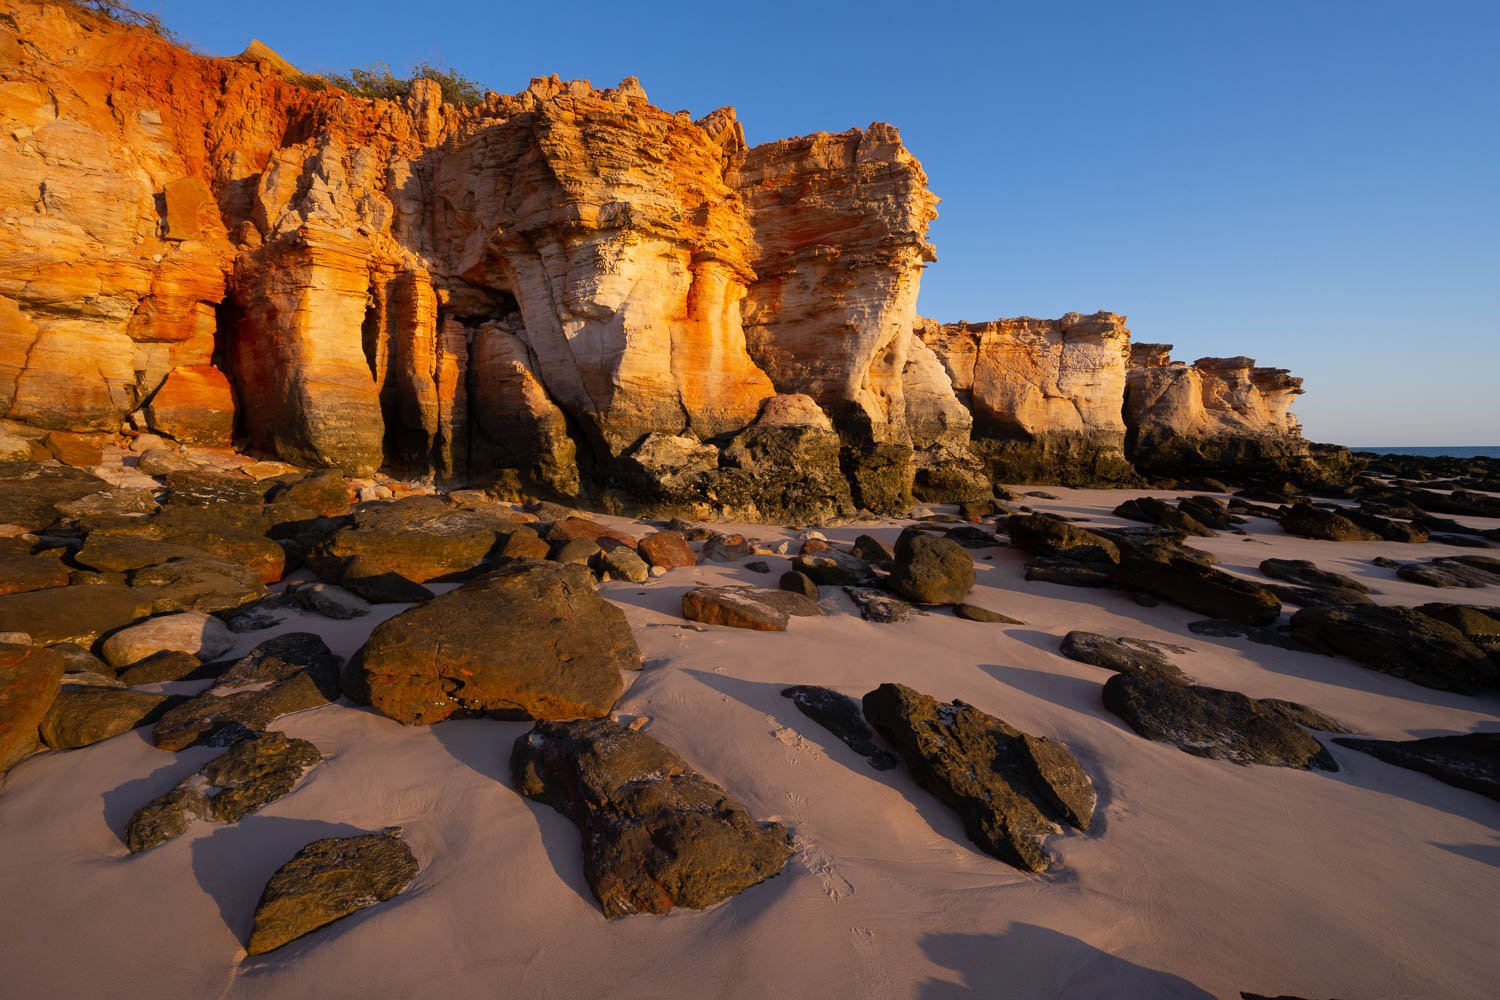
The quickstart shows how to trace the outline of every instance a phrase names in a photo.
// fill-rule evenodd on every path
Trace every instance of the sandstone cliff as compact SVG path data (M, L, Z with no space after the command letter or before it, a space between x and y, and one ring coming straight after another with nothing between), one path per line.
M1275 377L1246 366L1136 369L1126 404L1129 333L1115 314L941 325L916 317L921 270L936 257L925 236L937 206L921 167L889 124L748 146L732 108L697 118L656 108L633 77L608 90L550 77L468 109L443 104L436 83L419 80L404 101L361 100L302 76L259 44L237 58L206 58L61 2L0 0L0 417L55 430L155 431L185 442L249 448L300 464L497 485L502 492L559 495L624 508L642 502L698 514L797 519L900 509L911 501L984 497L995 480L1130 481L1126 432L1153 470L1207 453L1303 454Z

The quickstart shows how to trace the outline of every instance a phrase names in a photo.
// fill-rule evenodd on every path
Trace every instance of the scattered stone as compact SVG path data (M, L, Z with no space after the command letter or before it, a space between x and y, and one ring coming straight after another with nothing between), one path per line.
M351 504L352 485L337 469L322 469L301 476L286 477L279 486L268 495L268 499L274 502L292 503L326 517L338 517L348 514Z
M154 726L152 736L156 747L174 752L199 743L212 745L222 732L263 731L278 717L322 706L336 699L339 693L339 660L316 635L309 633L289 633L265 641L226 669L209 689L186 702L169 709Z
M1425 563L1410 563L1402 565L1397 569L1397 576L1404 580L1437 588L1466 588L1475 589L1500 584L1500 560L1478 556L1439 557Z
M432 591L373 561L356 556L349 564L340 581L342 587L370 604L408 603L414 604L425 602L433 597Z
M723 534L713 531L703 543L702 555L704 559L721 562L731 562L750 557L755 554L755 546L741 534Z
M648 534L639 541L637 548L639 553L650 565L663 567L669 569L690 567L697 564L697 558L684 536L676 531L668 530Z
M1052 863L1041 845L1059 823L1083 830L1089 829L1097 797L1088 774L1062 743L1022 733L1002 721L958 700L945 704L900 684L884 684L863 697L864 716L898 751L921 786L957 810L972 841L983 850L1013 866L1032 872L1045 871Z
M1165 656L1157 645L1148 641L1124 637L1114 639L1094 633L1074 630L1066 634L1059 651L1070 659L1119 673L1143 673L1180 682L1187 682L1187 676Z
M779 589L785 591L801 595L814 602L818 601L820 597L818 586L810 577L803 573L795 570L789 570L779 578Z
M763 631L785 631L790 616L810 617L822 615L817 603L804 595L781 589L775 590L743 586L699 587L685 593L682 599L682 614L687 619L708 624Z
M162 650L139 661L121 672L118 679L126 686L132 686L177 681L187 678L202 669L202 661L191 653L175 650Z
M930 605L959 603L975 585L974 560L963 547L950 539L933 537L919 530L907 529L900 536L895 547L896 560L888 582L892 590L916 603Z
M1500 681L1500 667L1456 628L1411 608L1370 606L1304 608L1292 618L1292 634L1297 640L1329 649L1373 669L1407 679L1425 687L1476 695Z
M0 776L38 748L40 726L58 695L64 670L64 658L55 651L41 647L6 644L0 644Z
M587 538L574 538L561 543L549 557L552 561L565 565L593 566L603 553L597 542Z
M370 905L389 900L406 888L421 870L410 849L400 838L398 829L393 828L379 834L316 840L303 848L273 875L260 898L247 951L250 956L263 954Z
M1393 569L1398 568L1403 564L1387 557L1375 557L1370 560L1371 564L1381 568Z
M126 828L126 842L131 853L140 853L183 834L195 818L229 824L288 794L307 771L323 760L315 744L274 731L257 734L235 744L228 752L212 760L178 784L176 788L145 805L133 815Z
M1338 765L1324 747L1278 708L1268 707L1238 692L1187 684L1148 673L1119 673L1109 678L1102 691L1105 706L1138 733L1151 741L1171 744L1190 754L1245 765L1254 764L1337 771Z
M336 620L348 620L366 616L370 611L371 604L357 595L343 588L324 583L312 583L288 590L288 595L304 610Z
M1162 500L1150 497L1140 497L1125 501L1113 510L1114 515L1123 518L1163 526L1188 535L1213 538L1214 532L1192 515Z
M1366 595L1372 592L1370 587L1349 576L1320 569L1312 561L1304 560L1270 558L1261 562L1259 567L1261 572L1270 578L1284 581L1302 587L1327 590L1343 589Z
M863 757L877 770L891 770L897 765L897 757L879 748L873 741L873 733L862 716L860 703L845 695L827 688L806 685L785 688L780 694L790 699L802 713L825 728L853 751Z
M792 566L794 570L805 575L820 586L859 586L873 579L874 575L869 564L857 556L830 548L824 550L801 553L793 561Z
M1387 741L1345 738L1334 739L1337 744L1371 754L1387 763L1425 773L1447 784L1500 801L1500 732L1477 732L1468 734L1432 737L1407 741Z
M69 568L61 561L62 549L52 549L33 556L30 545L18 539L0 539L0 595L8 595L66 586L69 581Z
M912 611L911 605L881 589L865 587L843 587L844 591L854 602L865 620L877 623L893 623L906 620Z
M403 724L432 724L461 711L483 712L505 718L572 718L605 716L624 688L620 670L639 670L642 656L622 611L597 595L592 577L585 568L524 560L504 565L424 604L412 608L379 625L346 671L344 689L354 701L368 703Z
M551 806L574 821L582 833L585 875L607 918L637 913L665 913L675 905L701 909L728 898L780 872L791 852L789 837L780 823L756 824L746 809L659 742L607 718L570 722L542 722L515 741L511 762L516 788L523 794Z
M869 534L862 534L856 538L851 550L853 555L871 565L888 566L895 561L895 552L893 547Z
M155 617L112 634L100 647L102 658L117 669L130 666L155 653L167 650L186 652L206 661L227 652L236 642L235 636L221 620L201 612L185 611Z
M975 605L967 603L957 603L953 609L956 617L975 622L1017 625L1024 624L1024 622L994 611Z
M636 583L640 583L650 579L650 566L638 556L634 549L621 545L604 553L600 561L600 569L612 579L621 580Z
M1290 507L1279 521L1286 533L1307 538L1334 541L1363 541L1380 540L1380 535L1361 527L1343 515L1305 503L1299 502Z
M154 721L168 701L167 696L108 687L64 685L40 725L39 731L43 743L50 748L64 750L88 746Z
M551 545L531 528L522 526L517 528L508 535L495 554L497 558L514 559L547 559L551 551Z
M197 464L178 451L165 447L158 446L144 449L138 455L136 467L140 473L147 476L158 477L174 472L187 472L197 470Z
M745 563L745 569L749 571L764 574L768 574L772 571L769 563L763 560L757 560Z

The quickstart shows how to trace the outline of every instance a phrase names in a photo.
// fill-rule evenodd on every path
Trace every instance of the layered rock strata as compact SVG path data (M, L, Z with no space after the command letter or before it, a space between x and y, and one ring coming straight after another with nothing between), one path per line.
M305 466L491 484L502 494L576 498L614 509L671 508L697 516L813 520L928 501L986 498L994 480L1131 481L1127 451L1151 469L1248 457L1305 459L1307 451L1286 411L1298 381L1240 360L1182 366L1130 362L1129 331L1114 313L943 325L918 319L915 306L936 204L921 166L889 124L749 146L730 107L696 119L654 107L633 77L610 90L549 77L467 109L443 104L435 82L418 80L403 101L362 100L295 72L260 45L235 58L206 58L65 3L0 0L0 417L52 431L152 431L189 444L247 447Z

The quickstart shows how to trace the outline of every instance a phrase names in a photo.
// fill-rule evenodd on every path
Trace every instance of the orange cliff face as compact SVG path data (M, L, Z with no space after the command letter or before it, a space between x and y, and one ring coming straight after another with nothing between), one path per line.
M612 90L550 78L468 109L443 104L436 83L418 80L403 101L368 100L313 85L258 43L239 58L207 58L63 3L0 0L0 418L52 429L117 431L127 422L192 443L234 443L305 465L512 484L518 489L599 498L666 455L719 456L717 473L659 469L650 476L695 484L671 494L684 510L735 506L748 516L777 517L768 461L826 461L807 511L898 510L910 501L984 496L994 478L1126 480L1124 406L1128 333L1115 315L943 325L917 320L916 300L936 204L921 166L889 124L749 146L731 108L696 119L654 107L633 77ZM769 423L766 415L811 408L830 418L839 446L829 451L823 418ZM1183 412L1145 406L1135 409L1149 428Z

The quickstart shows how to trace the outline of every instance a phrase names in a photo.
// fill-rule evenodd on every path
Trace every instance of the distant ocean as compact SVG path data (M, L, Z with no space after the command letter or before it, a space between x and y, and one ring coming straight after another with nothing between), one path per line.
M1415 447L1351 446L1351 451L1362 452L1371 452L1379 454L1401 455L1423 457L1444 457L1467 458L1481 457L1500 458L1500 446L1429 446Z

